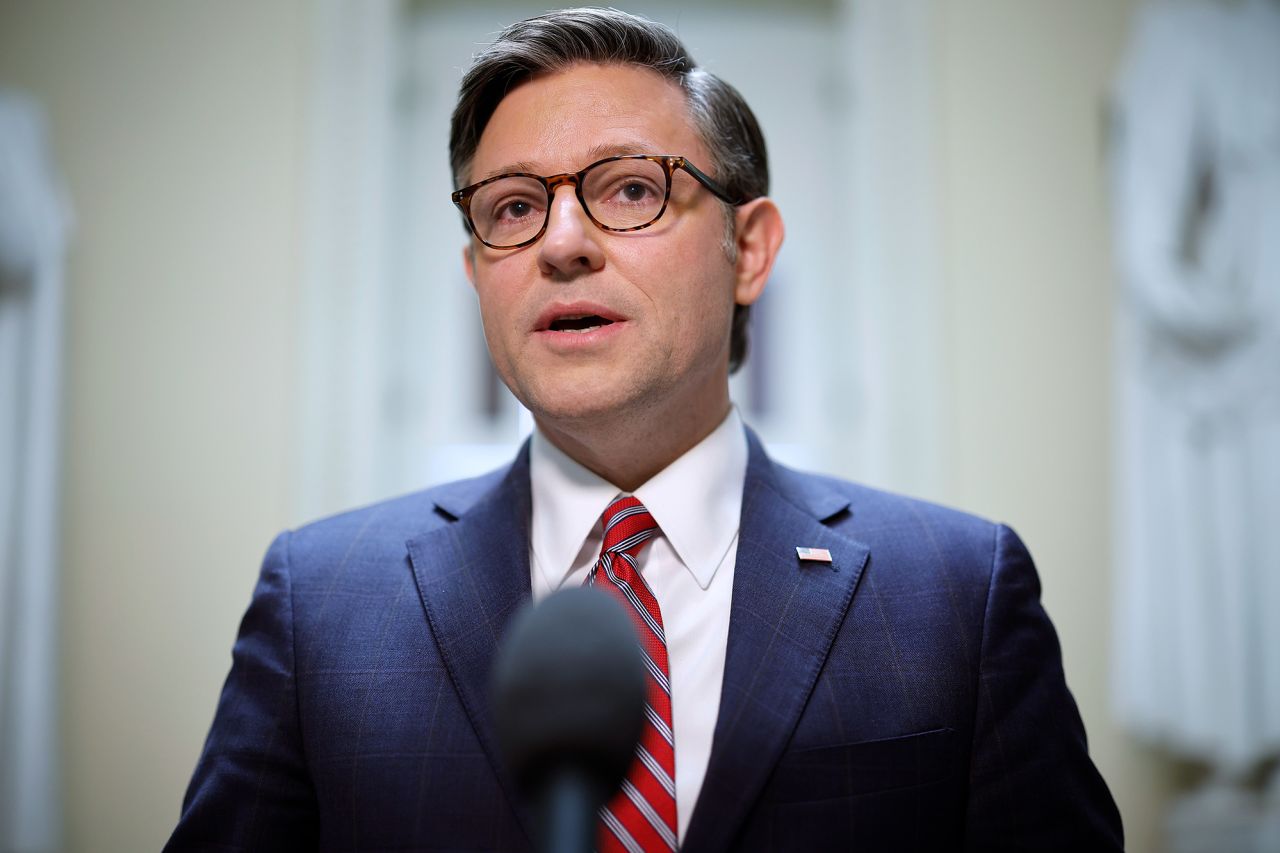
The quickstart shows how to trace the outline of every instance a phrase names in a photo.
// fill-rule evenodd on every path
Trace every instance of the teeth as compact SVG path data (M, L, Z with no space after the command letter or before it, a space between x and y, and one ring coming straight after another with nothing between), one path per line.
M611 324L611 321L594 314L581 314L577 315L564 315L557 318L549 326L551 331L576 333L592 331Z

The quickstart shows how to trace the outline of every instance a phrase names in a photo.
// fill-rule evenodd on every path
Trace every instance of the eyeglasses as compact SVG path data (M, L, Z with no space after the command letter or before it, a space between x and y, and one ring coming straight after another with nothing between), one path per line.
M614 232L636 231L650 226L662 216L668 206L675 169L683 169L722 201L734 205L742 203L681 155L616 155L596 162L577 172L544 177L528 173L508 173L492 177L453 192L451 198L462 212L471 233L485 245L495 249L516 249L535 242L545 233L555 190L566 184L574 185L578 199L591 221L601 229Z

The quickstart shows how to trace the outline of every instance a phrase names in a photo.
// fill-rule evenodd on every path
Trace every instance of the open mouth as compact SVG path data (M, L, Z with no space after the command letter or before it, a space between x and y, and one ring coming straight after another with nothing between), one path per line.
M576 316L566 316L557 318L550 323L548 327L550 331L577 333L588 332L604 326L611 325L613 321L595 314Z

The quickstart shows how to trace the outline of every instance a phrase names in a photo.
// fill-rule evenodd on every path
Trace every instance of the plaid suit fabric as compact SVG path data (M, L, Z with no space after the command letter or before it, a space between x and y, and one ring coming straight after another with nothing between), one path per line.
M692 853L746 850L1121 850L1119 815L1087 752L1081 720L1064 682L1057 639L1039 601L1039 582L1027 551L1011 530L958 512L774 465L749 433L750 451L721 703L707 775L680 849ZM535 827L498 759L488 707L489 664L512 616L529 598L527 453L512 468L325 520L281 536L271 547L233 651L232 668L167 851L529 850ZM830 549L833 565L798 565L795 545Z

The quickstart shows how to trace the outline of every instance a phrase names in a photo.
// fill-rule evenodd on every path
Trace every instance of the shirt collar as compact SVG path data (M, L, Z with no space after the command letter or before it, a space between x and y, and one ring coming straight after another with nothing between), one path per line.
M738 534L748 454L744 425L735 407L712 433L633 492L651 513L674 551L702 588L707 588ZM552 590L561 586L604 510L622 491L575 461L535 429L530 447L530 472L532 503L532 544L536 564Z

